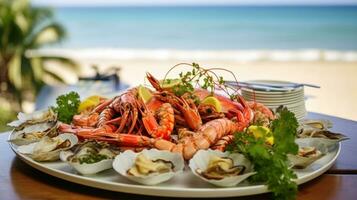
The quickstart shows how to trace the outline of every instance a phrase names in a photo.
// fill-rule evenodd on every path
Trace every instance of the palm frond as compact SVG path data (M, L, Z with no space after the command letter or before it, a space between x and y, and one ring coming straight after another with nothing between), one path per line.
M42 59L38 57L35 57L30 59L32 71L33 71L33 74L35 81L42 81L43 73L44 75L43 63Z
M78 63L73 60L72 59L59 56L41 56L40 58L44 61L53 61L58 63L63 66L75 71L76 72L78 72L79 68L79 67Z
M37 24L41 24L49 20L53 19L53 11L51 9L43 7L32 7L31 12L31 17L32 23Z
M21 54L17 53L12 59L9 64L9 69L8 73L9 79L16 89L21 90L19 89L23 89L22 88L21 64Z
M65 36L65 31L62 25L58 23L54 22L49 24L34 32L31 37L27 44L29 48L36 48L49 44L57 43L63 40Z
M58 83L62 83L66 81L63 79L64 78L55 73L49 70L44 69L44 78L46 78L46 80L44 80L46 83L48 78L49 78L54 80L58 82ZM45 77L46 75L47 77Z
M57 73L61 74L62 70L66 68L74 71L78 70L76 63L66 58L48 56L42 57L27 57L26 52L30 49L37 49L45 45L59 42L63 40L65 36L65 30L62 25L54 21L52 9L40 7L32 7L29 0L0 0L0 67L5 70L0 70L0 78L1 83L5 82L8 87L8 92L21 103L23 97L29 100L33 100L33 97L44 84L46 78L50 77L51 80L56 80L56 82L63 82L66 77L62 77ZM46 69L44 65L48 60L60 63L60 68L55 68L60 72L52 72Z
M26 9L30 6L30 4L29 0L16 0L10 1L12 0L8 1L11 3L11 8L13 12L21 12Z

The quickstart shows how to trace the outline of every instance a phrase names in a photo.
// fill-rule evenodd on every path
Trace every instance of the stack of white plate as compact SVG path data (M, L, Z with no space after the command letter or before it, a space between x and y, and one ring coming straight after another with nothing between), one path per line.
M241 91L242 95L246 100L259 102L270 108L274 111L281 105L285 106L291 111L292 111L299 120L305 117L307 113L305 105L304 92L304 86L298 87L291 87L275 88L263 87L254 85L253 87L249 88L242 88ZM270 84L292 84L289 82L281 81L259 80L255 81L249 81L249 83Z

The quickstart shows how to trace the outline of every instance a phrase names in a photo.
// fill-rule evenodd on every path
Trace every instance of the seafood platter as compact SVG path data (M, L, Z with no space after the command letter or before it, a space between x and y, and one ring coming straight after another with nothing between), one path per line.
M236 82L234 74L222 68L202 68L197 63L189 64L183 63L172 67L164 77L158 78L147 72L147 83L127 90L111 98L93 96L82 99L75 92L59 95L55 106L29 114L19 113L17 120L7 124L14 128L9 137L9 144L18 157L31 166L45 173L73 182L93 187L120 192L158 196L183 197L221 197L250 195L271 192L274 199L294 199L298 190L298 185L317 177L330 168L338 156L341 148L340 142L348 138L342 134L329 131L332 125L329 121L305 119L298 121L294 114L285 107L280 107L274 112L261 103L252 100L248 101L241 96L240 88L227 85L220 72L229 72ZM185 66L188 71L183 71L176 77L170 77L172 70Z

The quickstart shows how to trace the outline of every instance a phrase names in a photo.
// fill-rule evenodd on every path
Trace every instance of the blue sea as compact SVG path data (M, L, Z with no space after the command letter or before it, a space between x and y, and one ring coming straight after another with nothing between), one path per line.
M357 49L357 6L269 6L203 7L100 7L96 8L90 7L63 7L54 9L56 18L60 22L67 28L68 38L61 44L54 47L62 48L112 48L149 49L210 50L224 50L277 49L287 50L306 49L323 49L348 51Z

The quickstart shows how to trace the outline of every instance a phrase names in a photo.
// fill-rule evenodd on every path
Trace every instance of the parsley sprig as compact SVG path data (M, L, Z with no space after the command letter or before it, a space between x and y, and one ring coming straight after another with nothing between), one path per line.
M274 145L270 146L265 143L265 137L256 138L247 132L240 132L235 134L235 139L231 146L230 145L228 150L242 153L244 155L251 161L257 174L251 177L249 181L256 183L266 183L270 191L272 191L275 199L284 199L289 200L295 198L297 191L297 184L292 180L297 178L296 174L288 167L287 154L297 154L298 150L298 146L295 142L296 132L298 125L295 115L286 108L283 108L278 111L278 118L273 121L271 127L274 139Z
M56 106L51 108L57 113L58 119L62 122L67 123L71 123L73 116L78 113L77 112L80 102L80 98L78 94L78 93L71 91L73 92L71 92L67 94L61 95L56 98Z

